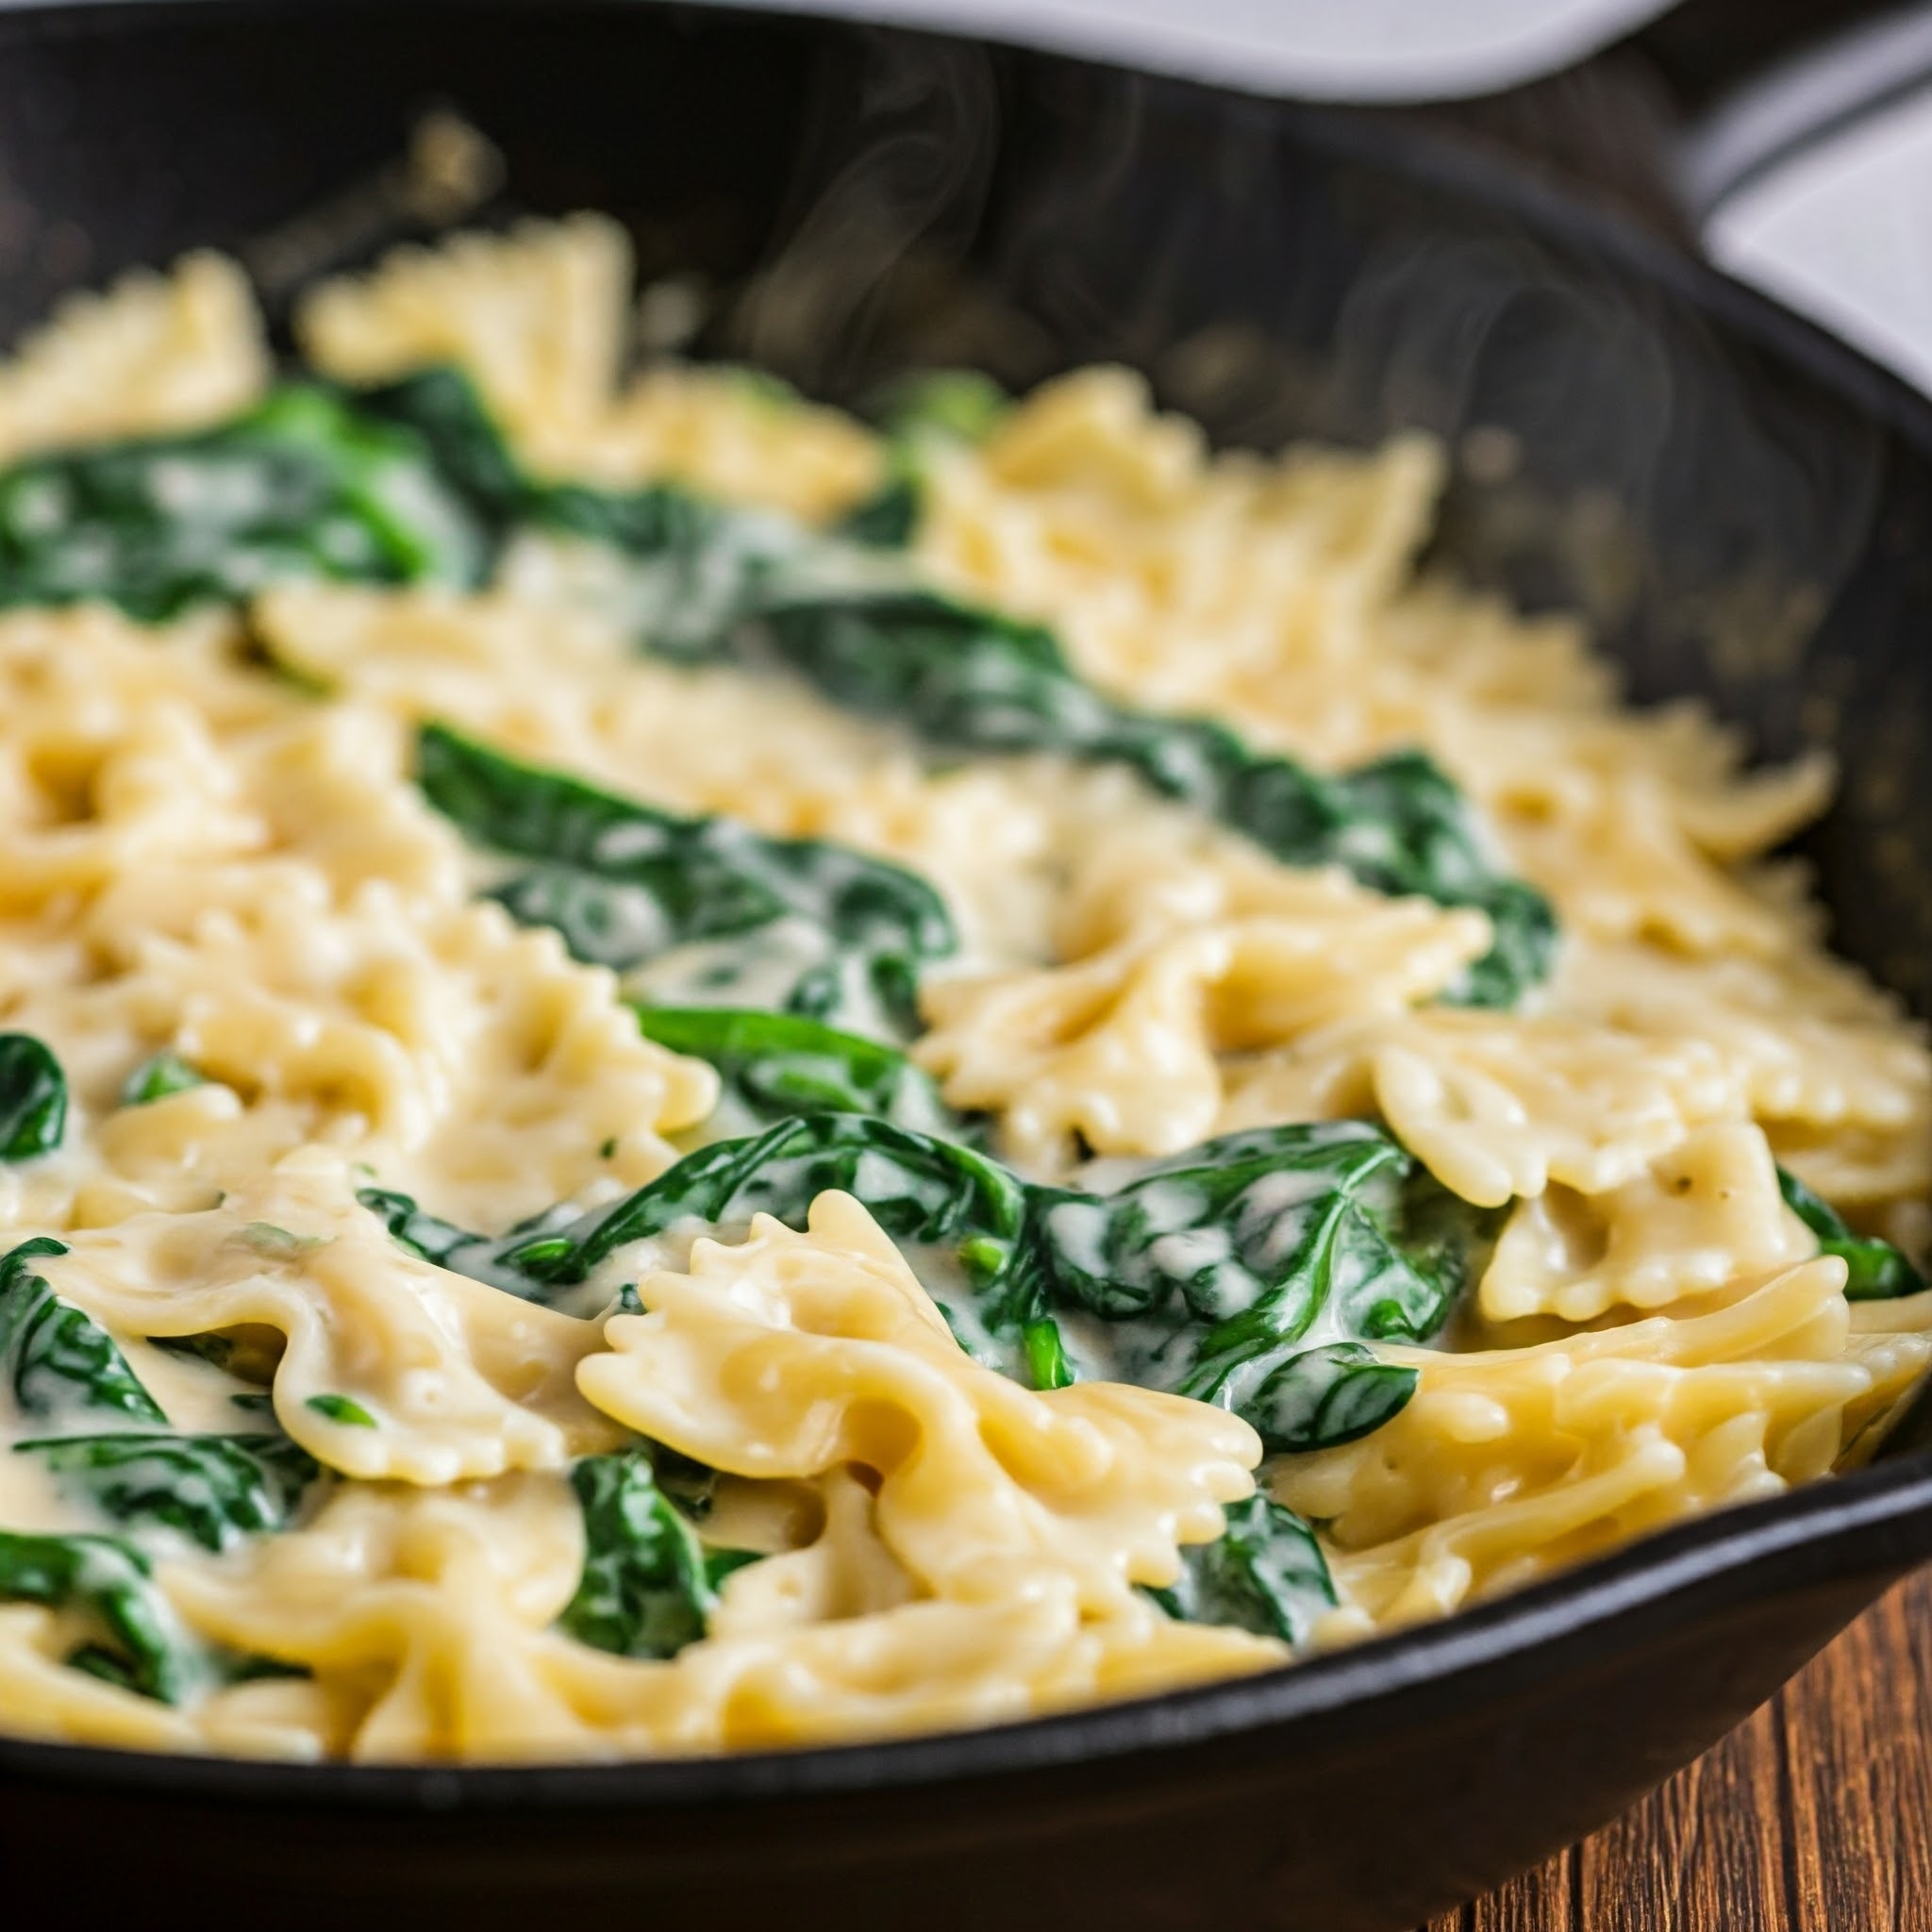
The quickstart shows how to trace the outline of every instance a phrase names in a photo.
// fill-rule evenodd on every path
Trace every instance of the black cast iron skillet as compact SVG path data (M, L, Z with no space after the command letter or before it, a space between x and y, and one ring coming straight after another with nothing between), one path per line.
M1919 750L1932 717L1932 409L1867 364L1664 245L1493 161L1383 117L1301 109L1031 53L757 15L555 5L330 5L64 8L0 17L0 335L16 332L64 289L208 242L270 264L368 249L375 181L424 105L452 103L502 147L507 187L491 215L603 207L631 225L645 272L709 291L704 348L758 358L824 394L852 396L908 361L975 360L1016 384L1101 357L1134 362L1224 441L1272 443L1293 432L1365 440L1418 423L1461 454L1440 543L1460 567L1524 600L1589 608L1641 697L1703 693L1773 756L1823 738L1845 764L1842 801L1807 842L1845 950L1932 1011L1932 765ZM0 1740L0 1916L13 1925L489 1926L563 1923L1032 1928L1088 1924L1393 1932L1593 1829L1740 1720L1896 1576L1932 1553L1932 1427L1908 1423L1870 1470L1667 1532L1502 1603L1266 1677L967 1735L718 1761L553 1769L307 1768L133 1756Z

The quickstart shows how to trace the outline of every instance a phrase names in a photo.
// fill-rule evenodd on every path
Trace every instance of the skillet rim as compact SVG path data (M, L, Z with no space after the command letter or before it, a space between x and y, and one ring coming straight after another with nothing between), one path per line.
M584 1763L376 1765L283 1761L88 1746L0 1736L0 1779L276 1808L451 1815L736 1806L936 1786L1022 1772L1129 1759L1324 1719L1400 1724L1404 1693L1454 1694L1457 1680L1510 1659L1554 1667L1563 1647L1615 1621L1636 1631L1749 1594L1757 1580L1788 1590L1868 1577L1876 1591L1932 1554L1932 1447L1889 1457L1882 1448L1872 1465L1658 1530L1513 1594L1310 1660L1180 1690L1004 1724L894 1739L710 1757ZM659 18L780 23L995 49L1068 67L1131 76L1285 129L1303 144L1517 219L1544 242L1660 289L1707 323L1799 371L1932 460L1932 399L1839 339L1624 216L1507 158L1399 119L1389 109L1312 105L1009 41L741 6L645 0ZM41 0L0 13L0 50L62 39L115 39L186 23L396 8L396 0ZM399 0L418 14L636 14L639 0Z

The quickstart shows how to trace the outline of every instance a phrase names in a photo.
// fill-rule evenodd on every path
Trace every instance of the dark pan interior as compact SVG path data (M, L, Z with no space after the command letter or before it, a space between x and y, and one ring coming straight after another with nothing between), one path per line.
M759 360L829 398L854 399L908 362L974 361L1017 384L1097 358L1128 360L1229 443L1436 429L1460 456L1438 547L1524 602L1589 610L1641 697L1707 694L1768 756L1829 742L1845 768L1841 803L1807 841L1844 950L1932 1012L1932 771L1918 750L1932 710L1932 411L1858 359L1677 256L1511 171L1366 115L1307 110L967 42L752 15L625 6L368 4L103 7L0 16L0 340L17 334L62 291L204 243L247 251L383 168L424 107L454 105L504 150L508 184L488 218L599 207L628 224L644 275L697 275L711 297L704 348ZM1507 1604L1272 1679L974 1737L714 1765L458 1774L237 1769L0 1743L0 1858L30 1887L59 1870L37 1924L76 1924L124 1903L148 1924L204 1924L214 1873L291 1924L419 1923L460 1907L471 1924L524 1924L546 1905L679 1905L720 1927L837 1910L847 1925L1249 1924L1362 1932L1408 1924L1599 1823L1749 1710L1900 1569L1932 1552L1932 1478L1915 1426L1872 1474L1674 1532ZM351 258L394 233L350 235Z

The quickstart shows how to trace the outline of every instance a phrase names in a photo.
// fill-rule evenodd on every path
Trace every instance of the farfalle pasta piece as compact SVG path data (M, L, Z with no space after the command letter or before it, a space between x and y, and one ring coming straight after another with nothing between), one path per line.
M1782 1202L1773 1155L1760 1128L1737 1121L1697 1128L1638 1175L1592 1195L1557 1184L1515 1207L1480 1284L1476 1305L1491 1323L1548 1315L1575 1324L1593 1321L1614 1307L1657 1309L1787 1267L1815 1251L1816 1241Z
M875 1472L877 1533L925 1592L958 1602L1022 1597L1047 1576L1069 1580L1086 1614L1117 1614L1137 1584L1173 1581L1180 1545L1219 1535L1222 1505L1246 1495L1260 1445L1243 1422L1207 1406L1124 1386L1092 1382L1037 1395L975 1364L959 1347L896 1249L855 1200L826 1193L815 1203L804 1236L760 1216L741 1247L699 1242L687 1274L651 1273L638 1282L646 1313L608 1323L609 1352L585 1359L577 1375L586 1397L627 1425L712 1466L750 1478L814 1477L849 1463Z
M582 473L615 487L665 478L728 502L780 510L813 523L826 522L845 512L879 487L886 470L878 440L846 414L813 405L754 372L670 365L648 370L617 397L593 443L582 452Z
M41 449L200 427L242 411L264 391L271 367L261 325L246 278L233 262L210 253L188 255L167 275L136 271L105 293L72 296L0 369L0 465Z
M1381 1113L1400 1139L1447 1187L1485 1207L1540 1194L1553 1183L1593 1193L1627 1181L1701 1124L1746 1115L1742 1087L1719 1056L1690 1033L1656 1038L1562 1015L1508 1016L1435 1007L1334 1027L1233 1068L1218 1132L1296 1119Z
M1566 676L1564 691L1537 691L1513 681L1472 682L1472 674L1524 658L1536 634L1508 613L1466 656L1460 648L1474 614L1452 597L1418 595L1428 621L1416 624L1417 640L1428 640L1427 671L1455 692L1428 735L1474 796L1515 831L1552 852L1620 834L1612 808L1624 800L1638 813L1640 841L1659 843L1680 890L1725 890L1723 870L1763 857L1816 817L1828 800L1834 768L1827 754L1808 751L1787 765L1744 772L1740 738L1690 700L1635 714L1605 708L1615 688L1601 665L1593 677Z
M1848 967L1815 951L1792 950L1776 961L1729 958L1697 962L1669 960L1643 948L1581 948L1564 967L1559 987L1566 1005L1638 1033L1696 1037L1707 1042L1740 1085L1750 1110L1798 1171L1830 1198L1855 1204L1878 1202L1932 1187L1932 1070L1918 1025L1905 1022L1896 1004Z
M408 719L437 717L507 737L519 718L545 719L560 690L569 693L581 679L597 678L601 689L615 688L615 673L631 668L650 678L657 667L638 661L634 643L609 622L583 609L490 592L467 594L431 586L391 591L354 584L288 583L265 589L252 606L253 622L275 662L286 671L326 691L347 693ZM541 654L554 675L541 688L523 693L523 705L506 689L508 673L534 653ZM542 741L525 737L508 741L534 751Z
M872 1618L812 1626L785 1641L708 1645L685 1654L675 1666L715 1708L718 1746L736 1750L824 1744L856 1736L887 1736L1008 1722L1105 1699L1130 1697L1267 1669L1282 1660L1281 1646L1234 1629L1171 1622L1150 1602L1141 1601L1102 1621L1085 1617L1070 1591L1047 1589L1033 1596L989 1603L919 1601ZM597 1716L624 1736L625 1705L637 1691L608 1660L581 1652L566 1665L585 1703L600 1689L609 1700Z
M295 330L308 359L324 373L349 383L376 384L433 364L455 364L467 372L525 458L542 468L568 462L608 408L625 347L631 247L621 226L604 217L583 213L560 222L528 222L506 236L464 234L434 249L399 248L366 275L327 280L307 296L298 308Z
M1414 1015L1369 1047L1374 1098L1396 1134L1449 1188L1486 1207L1541 1193L1553 1180L1590 1194L1622 1184L1698 1124L1742 1111L1741 1096L1719 1057L1692 1036L1655 1041L1562 1019L1498 1019L1489 1015L1435 1012Z
M769 1639L826 1623L879 1615L918 1600L920 1585L877 1532L873 1490L852 1468L833 1469L808 1486L819 1513L817 1535L798 1546L774 1552L729 1577L707 1633L715 1640ZM769 1493L768 1486L760 1485L755 1493ZM720 1541L729 1541L728 1534L719 1529Z
M286 699L250 689L219 663L219 652L231 627L226 617L192 619L160 632L143 631L107 608L90 607L59 611L12 611L0 616L0 697L9 727L0 749L0 825L5 827L9 861L0 878L0 917L36 913L168 857L222 854L247 849L258 836L255 820L216 747L227 731L258 725L286 712Z
M608 975L576 966L551 932L518 928L495 907L470 906L412 922L394 893L370 887L332 914L288 879L259 879L257 903L244 913L206 912L187 938L151 937L131 962L121 990L150 1027L205 1074L308 1135L346 1126L366 1158L394 1183L424 1191L451 1214L507 1224L605 1175L642 1180L669 1157L656 1127L701 1120L716 1089L714 1075L643 1041Z
M1505 821L1505 831L1512 856L1524 872L1552 896L1568 926L1599 941L1646 941L1691 955L1774 956L1790 942L1790 921L1780 908L1754 890L1749 876L1719 868L1690 842L1664 789L1640 771L1594 780L1577 808L1557 819Z
M393 1480L428 1486L468 1481L515 1469L558 1468L571 1457L614 1446L622 1435L576 1395L571 1377L578 1358L600 1345L597 1325L530 1304L408 1255L356 1200L353 1180L341 1161L320 1153L294 1158L199 1213L134 1215L110 1230L76 1232L66 1252L37 1264L57 1291L115 1332L137 1337L197 1337L239 1329L273 1329L284 1341L273 1376L275 1416L288 1434L325 1465L364 1481Z
M1124 935L1064 966L934 981L923 1000L930 1028L918 1051L954 1106L999 1109L1007 1143L1016 1158L1045 1167L1064 1166L1075 1137L1097 1153L1170 1153L1208 1137L1224 1107L1223 1056L1266 1047L1357 1014L1392 1011L1442 991L1489 944L1488 922L1478 913L1376 897L1340 875L1261 866L1263 891L1214 892L1212 862L1197 862L1198 892L1163 907L1158 891Z

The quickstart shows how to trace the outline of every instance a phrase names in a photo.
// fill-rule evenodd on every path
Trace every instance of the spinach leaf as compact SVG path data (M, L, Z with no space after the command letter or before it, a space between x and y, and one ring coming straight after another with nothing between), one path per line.
M914 373L888 386L867 410L887 441L887 475L876 491L846 515L839 529L855 542L880 548L902 548L911 541L924 508L925 455L933 446L947 443L977 443L991 434L1012 407L1010 396L991 377L968 369L936 369Z
M799 1225L811 1200L829 1188L854 1192L893 1239L917 1245L970 1242L982 1279L1009 1265L1024 1232L1025 1184L976 1151L859 1114L822 1113L782 1120L756 1137L717 1141L696 1151L631 1194L553 1231L502 1241L495 1259L541 1282L564 1285L582 1281L617 1248L683 1226L741 1224L761 1212Z
M68 1661L167 1704L179 1704L201 1678L205 1668L198 1644L181 1627L154 1583L149 1560L133 1545L119 1539L88 1535L43 1535L0 1531L0 1600L25 1601L89 1613L106 1643L87 1645Z
M161 1051L138 1065L124 1083L120 1097L122 1105L127 1107L147 1105L208 1083L205 1075L180 1056L171 1051Z
M636 1008L641 1032L673 1051L705 1059L721 1074L721 1106L707 1131L741 1133L802 1113L824 1111L868 1114L897 1124L956 1140L970 1139L973 1129L942 1101L932 1080L900 1051L799 1015L732 1008L640 1007Z
M332 1392L325 1392L308 1396L305 1407L339 1425L375 1428L378 1426L375 1418L361 1405L347 1395Z
M1275 1637L1298 1647L1306 1642L1316 1622L1339 1602L1330 1574L1313 1530L1291 1511L1260 1494L1227 1509L1225 1534L1211 1543L1185 1546L1181 1575L1172 1587L1148 1592L1176 1620L1238 1627L1259 1635Z
M235 1395L230 1400L239 1403L258 1399L273 1410L272 1396L266 1393L266 1385L272 1384L283 1351L283 1338L278 1330L245 1324L235 1329L170 1337L154 1336L147 1338L149 1344L162 1352L198 1359L240 1380L258 1385L256 1396Z
M776 593L776 587L801 572L846 574L845 552L810 540L801 526L771 511L730 509L695 498L675 485L658 484L622 493L569 485L548 485L525 505L530 524L556 536L607 545L625 558L613 616L655 654L676 662L700 663L718 657L721 640L747 610L758 608Z
M525 513L541 487L526 478L470 375L454 366L426 366L390 382L345 392L344 400L422 452L442 486L458 497L473 520L499 535Z
M1327 1447L1374 1429L1407 1404L1418 1381L1416 1370L1377 1360L1364 1341L1426 1341L1441 1328L1472 1274L1472 1258L1492 1234L1495 1217L1466 1206L1441 1189L1389 1137L1368 1123L1345 1121L1263 1128L1224 1137L1148 1167L1131 1183L1106 1195L1035 1189L1032 1217L1045 1292L1081 1370L1222 1404L1250 1422L1274 1452Z
M418 738L418 779L426 798L477 843L535 863L494 892L520 923L553 925L576 958L625 972L705 941L731 941L696 957L693 991L725 991L749 985L795 1013L829 1022L851 1012L863 1022L908 1029L916 1024L916 983L922 964L954 951L957 941L942 901L924 881L896 866L820 841L766 839L732 819L667 813L496 753L442 726L430 725Z
M1013 410L1012 398L993 378L975 369L946 367L914 371L889 383L864 408L890 443L904 446L937 441L974 445L985 441Z
M741 1225L761 1212L801 1227L811 1201L827 1189L854 1193L890 1236L909 1251L960 1345L989 1365L1022 1379L1042 1340L1028 1330L1044 1316L1025 1241L1026 1185L974 1149L859 1114L821 1113L781 1121L755 1138L715 1142L689 1156L634 1193L563 1228L499 1245L491 1261L549 1285L579 1283L619 1247L680 1228Z
M113 602L138 620L160 623L199 602L242 600L270 581L291 577L476 585L486 576L493 554L490 535L438 473L422 440L364 413L324 387L297 383L277 389L249 412L221 426L192 433L29 457L0 475L0 606L59 605L98 598Z
M33 1260L68 1253L64 1243L41 1236L17 1246L0 1261L0 1361L22 1413L34 1416L118 1415L138 1423L165 1426L166 1417L135 1375L111 1336L80 1308L59 1297L31 1267Z
M391 1237L410 1252L440 1266L460 1273L471 1273L451 1257L469 1245L485 1243L487 1240L421 1210L412 1197L394 1191L365 1188L358 1191L358 1202L383 1221Z
M779 515L717 506L669 483L619 491L526 477L467 375L447 367L425 369L384 388L360 392L359 404L419 438L431 453L441 476L499 537L521 525L609 546L628 559L623 619L661 656L693 660L715 655L718 638L743 611L764 600L774 574L809 548L804 530Z
M889 1233L913 1251L933 1296L963 1346L991 1366L1027 1380L1029 1364L1053 1360L1058 1338L1028 1332L1046 1313L1023 1243L1025 1185L976 1150L861 1114L826 1112L782 1119L757 1136L711 1141L618 1202L582 1215L556 1208L494 1239L474 1235L424 1213L408 1196L375 1189L358 1196L407 1247L435 1262L528 1300L553 1306L621 1246L682 1230L741 1225L762 1211L799 1226L812 1199L828 1188L855 1192Z
M60 1066L49 1049L39 1040L22 1033L0 1033L0 1161L18 1162L52 1152L58 1147L65 1132L69 1091Z
M579 1460L570 1474L584 1523L586 1554L578 1589L558 1622L560 1628L580 1642L623 1657L666 1659L703 1637L717 1603L717 1586L729 1571L757 1558L752 1553L706 1549L690 1523L666 1496L654 1470L651 1451L640 1448Z
M420 1208L412 1197L393 1191L366 1189L358 1191L358 1202L383 1221L392 1238L408 1251L431 1262L525 1299L549 1305L553 1299L551 1281L503 1258L558 1228L573 1225L581 1217L568 1206L547 1209L495 1238L476 1234L438 1218Z
M1925 1277L1899 1248L1877 1237L1857 1237L1836 1209L1783 1167L1778 1168L1779 1189L1786 1203L1819 1239L1819 1253L1841 1257L1847 1264L1846 1298L1850 1301L1890 1299L1924 1291L1928 1285Z
M1406 1407L1420 1380L1416 1370L1382 1361L1366 1347L1354 1341L1321 1344L1291 1355L1258 1382L1244 1410L1271 1450L1291 1452L1334 1446L1372 1433Z
M1093 758L1120 756L1128 742L1120 709L1074 675L1052 634L1041 626L981 609L926 589L889 586L883 589L783 593L754 611L722 645L735 655L789 668L835 703L860 713L903 722L929 742L950 749L993 752L1052 751Z
M245 1536L285 1528L319 1467L301 1448L280 1433L184 1436L148 1431L33 1439L15 1443L15 1452L36 1454L54 1474L86 1492L102 1511L122 1521L171 1528L219 1553Z
M876 490L852 508L837 525L839 533L854 543L880 550L903 549L909 544L918 527L924 505L922 479L909 469L894 465Z

